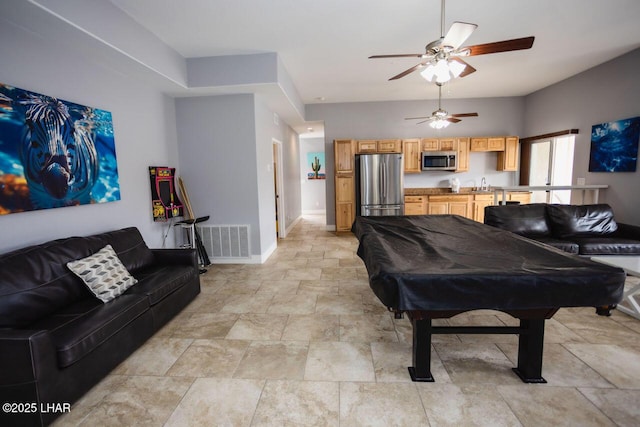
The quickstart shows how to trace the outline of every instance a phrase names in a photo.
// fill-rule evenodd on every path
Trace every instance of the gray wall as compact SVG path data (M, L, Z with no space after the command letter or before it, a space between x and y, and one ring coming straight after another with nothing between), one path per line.
M181 98L176 100L176 116L182 175L186 183L197 216L210 215L209 224L230 225L249 225L251 252L256 261L263 260L276 246L274 182L272 146L274 139L282 143L283 151L283 172L285 176L284 195L286 203L284 217L285 223L292 222L300 216L299 164L297 158L298 137L284 122L274 123L273 114L257 96L247 94Z
M613 207L617 221L640 225L640 197L638 197L638 187L640 183L640 171L621 173L589 173L588 168L592 125L601 123L640 116L640 84L638 80L638 71L640 67L640 49L632 52L527 96L525 100L525 135L532 136L573 128L579 129L576 141L573 171L573 184L578 177L586 177L586 184L607 184L611 187L601 192L600 201L608 203Z
M167 224L154 223L152 217L148 167L152 165L178 166L174 105L172 100L132 74L123 73L102 57L103 51L99 44L87 39L80 31L66 27L57 33L58 20L22 2L15 2L8 13L0 15L0 82L10 85L70 101L107 110L112 113L122 200L111 203L52 209L0 216L0 252L69 235L85 235L130 226L138 226L149 246L160 247ZM172 232L168 245L172 246ZM112 54L105 52L105 58Z
M524 128L524 97L519 97L507 98L453 99L443 98L442 107L452 113L478 112L479 118L465 118L459 123L438 131L431 128L426 124L417 125L415 121L405 121L404 117L427 116L437 108L437 100L420 101L351 103L335 104L317 104L307 105L307 119L312 121L323 120L325 124L325 152L327 167L326 198L327 222L329 226L335 225L335 208L333 139L342 139L426 138L431 137L511 135L522 135ZM480 183L481 178L485 177L490 185L516 185L516 172L496 172L497 153L470 153L470 171L465 173L431 172L405 176L405 187L447 187L451 178L456 177L460 179L462 186L472 186Z

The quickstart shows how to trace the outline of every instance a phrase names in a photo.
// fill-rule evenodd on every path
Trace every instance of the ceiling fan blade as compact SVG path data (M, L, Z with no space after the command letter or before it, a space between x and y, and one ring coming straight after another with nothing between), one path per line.
M401 73L390 78L389 80L395 80L403 77L413 72L422 67L426 64L426 62L422 62L406 70Z
M476 71L476 69L465 61L458 57L456 57L452 56L450 59L451 61L455 61L465 65L465 67L461 74L458 76L461 78L466 76Z
M462 120L452 117L450 117L445 120L451 123L457 123L461 121Z
M528 49L532 47L535 37L533 36L528 37L484 44L465 47L469 51L468 56L473 56L520 50Z
M369 59L390 58L411 57L415 57L420 58L425 56L425 54L392 54L388 55L374 55L367 58Z
M421 124L426 122L433 121L434 119L434 117L430 117L426 120L425 120L415 123L417 124Z
M430 116L425 116L421 117L413 117L405 118L405 120L411 120L428 119L432 117Z
M451 117L477 117L478 115L478 113L463 113L459 114L451 114Z
M450 46L454 49L456 49L464 43L477 27L477 25L468 23L461 22L456 21L452 25L446 35L442 43L445 46Z

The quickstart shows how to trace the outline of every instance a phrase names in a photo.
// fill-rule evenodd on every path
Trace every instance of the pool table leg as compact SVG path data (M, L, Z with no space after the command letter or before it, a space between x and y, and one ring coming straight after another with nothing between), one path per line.
M543 353L544 329L544 319L520 319L520 327L523 331L519 335L518 357L517 368L512 369L520 378L524 383L544 383L548 382L541 376Z
M430 370L431 354L431 347L432 323L430 318L424 319L411 319L413 328L413 366L408 368L412 381L421 382L435 382Z

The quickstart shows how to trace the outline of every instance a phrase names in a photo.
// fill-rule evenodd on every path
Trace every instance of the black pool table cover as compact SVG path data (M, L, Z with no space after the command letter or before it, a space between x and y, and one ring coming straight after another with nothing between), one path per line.
M504 311L567 307L595 307L617 304L622 297L626 273L621 269L604 265L560 251L532 240L455 215L424 215L417 216L356 217L352 230L359 240L358 254L363 260L367 269L371 288L384 305L398 311L463 311L479 309L492 309Z

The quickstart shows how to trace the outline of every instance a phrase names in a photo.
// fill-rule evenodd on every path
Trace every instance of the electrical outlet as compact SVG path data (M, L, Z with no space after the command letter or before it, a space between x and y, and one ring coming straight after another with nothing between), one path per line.
M586 182L585 178L577 178L577 185L585 185L585 180Z

